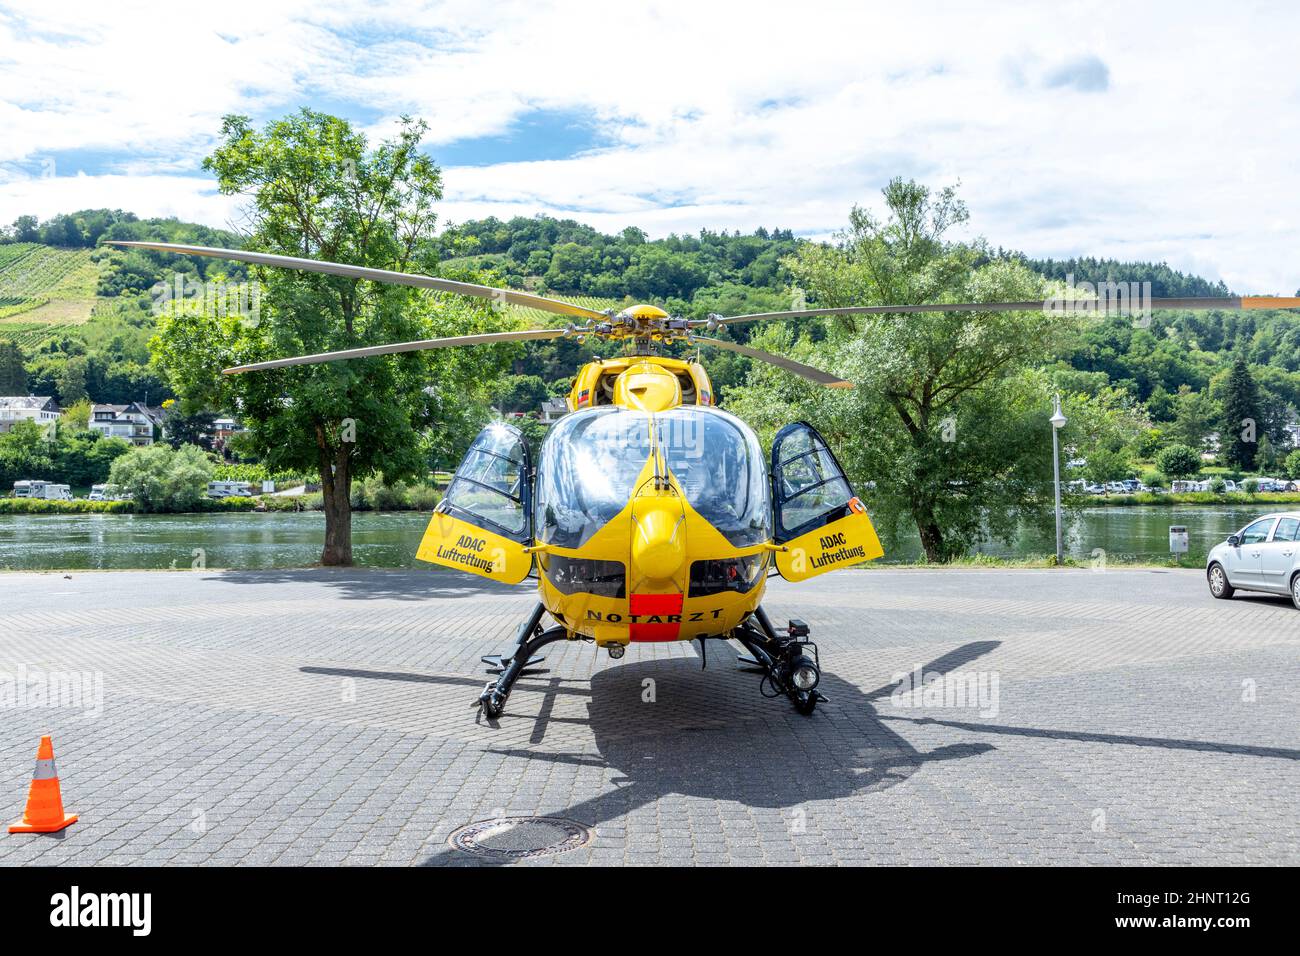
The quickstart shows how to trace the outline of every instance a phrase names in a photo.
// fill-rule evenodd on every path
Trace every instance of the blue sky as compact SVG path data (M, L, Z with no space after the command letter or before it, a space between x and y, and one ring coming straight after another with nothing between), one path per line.
M428 150L444 168L443 221L544 212L572 216L612 232L633 224L652 234L783 226L805 235L828 236L844 225L852 204L878 205L880 187L893 175L913 176L937 187L957 182L972 211L971 234L1037 255L1149 258L1226 281L1235 291L1292 294L1300 284L1300 197L1293 185L1300 133L1300 77L1293 48L1300 17L1288 4L1109 3L1081 1L1035 4L813 2L799 7L765 2L542 3L397 0L376 4L315 0L167 4L0 2L0 221L103 205L224 225L238 220L238 202L218 195L199 163L214 145L222 114L238 111L264 121L305 105L343 115L378 139L406 112L429 121Z

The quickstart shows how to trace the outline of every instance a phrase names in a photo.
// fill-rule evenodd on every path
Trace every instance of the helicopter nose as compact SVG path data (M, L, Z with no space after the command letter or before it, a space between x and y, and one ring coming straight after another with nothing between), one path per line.
M675 578L685 561L685 536L683 516L679 507L653 506L645 509L636 515L632 547L632 559L635 567L641 576L650 580L663 581Z

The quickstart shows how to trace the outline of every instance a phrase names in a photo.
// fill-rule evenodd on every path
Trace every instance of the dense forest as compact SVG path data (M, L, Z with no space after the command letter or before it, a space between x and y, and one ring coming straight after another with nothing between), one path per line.
M575 221L541 216L504 221L492 218L450 225L433 240L423 256L446 273L614 306L645 300L690 317L788 309L796 290L790 259L809 243L786 228L759 229L752 233L702 231L697 235L650 239L636 226L611 235ZM66 406L83 399L119 403L141 399L157 405L174 393L148 350L156 319L150 290L180 274L200 281L218 276L237 281L248 278L244 267L214 260L121 250L103 245L108 239L145 239L237 247L239 235L173 219L140 219L128 212L100 209L64 214L43 222L26 215L0 231L0 251L40 247L88 252L96 271L90 319L74 324L37 325L8 292L15 273L5 267L17 254L0 252L0 350L9 349L10 361L0 361L0 394L49 394ZM1063 392L1091 395L1118 391L1152 426L1106 474L1138 474L1161 445L1178 442L1210 455L1218 449L1228 377L1235 358L1242 357L1257 391L1262 439L1258 466L1278 469L1293 443L1289 427L1300 404L1300 323L1289 312L1159 312L1145 326L1120 318L1091 321L1062 346L1046 370ZM1049 280L1149 282L1154 296L1229 295L1224 285L1175 271L1166 265L1092 259L1038 260L1015 250L983 250L979 262L1011 260ZM489 390L496 411L533 413L548 396L564 393L578 363L601 348L568 340L519 348L507 374ZM721 396L746 381L751 365L742 356L713 355L708 362ZM794 334L817 338L823 333L814 319L792 323ZM761 329L743 324L727 331L742 341ZM521 315L523 322L549 322L541 313Z

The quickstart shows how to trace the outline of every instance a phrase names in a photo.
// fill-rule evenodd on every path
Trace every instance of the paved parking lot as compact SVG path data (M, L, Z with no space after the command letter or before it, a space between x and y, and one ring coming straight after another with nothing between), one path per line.
M505 650L533 592L471 582L448 572L300 571L0 574L0 673L0 757L0 814L21 816L39 734L53 731L66 807L82 819L58 836L0 835L0 863L336 864L459 865L482 860L447 845L451 831L474 820L534 814L562 817L594 829L588 845L527 864L643 863L1300 864L1300 615L1287 601L1256 596L1215 603L1195 571L867 571L838 573L798 587L774 580L766 605L775 620L803 617L820 645L829 702L809 719L759 694L758 677L739 671L729 647L713 641L705 671L694 646L640 645L614 663L584 643L551 647L544 672L521 680L496 726L470 707L485 679L478 657ZM899 698L896 680L917 667L955 687L984 688L984 701ZM83 676L81 706L42 707L33 690L42 680Z

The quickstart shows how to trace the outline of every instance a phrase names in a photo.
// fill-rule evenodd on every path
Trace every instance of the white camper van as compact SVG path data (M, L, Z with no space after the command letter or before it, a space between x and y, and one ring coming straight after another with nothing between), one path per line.
M254 493L250 484L246 482L234 481L214 481L207 484L207 495L212 498L222 498L235 496L242 497L250 497Z
M48 500L73 500L69 485L52 483L40 480L24 480L15 482L13 492L15 497Z

